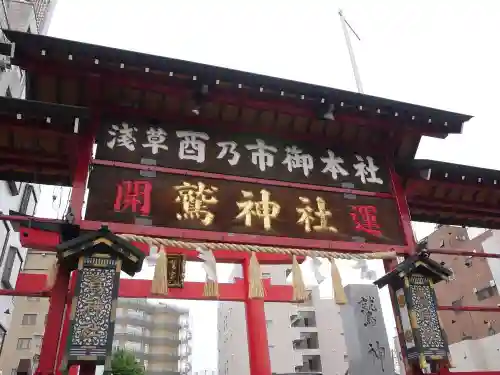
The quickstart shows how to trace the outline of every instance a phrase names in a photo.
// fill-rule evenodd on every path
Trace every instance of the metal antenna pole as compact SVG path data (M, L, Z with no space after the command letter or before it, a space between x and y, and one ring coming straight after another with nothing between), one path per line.
M342 26L343 31L345 38L348 51L355 80L358 92L360 93L364 93L361 80L360 78L359 71L356 61L354 52L352 47L351 40L348 27L358 40L361 40L357 34L354 30L349 24L346 20L341 9L338 13L339 14Z

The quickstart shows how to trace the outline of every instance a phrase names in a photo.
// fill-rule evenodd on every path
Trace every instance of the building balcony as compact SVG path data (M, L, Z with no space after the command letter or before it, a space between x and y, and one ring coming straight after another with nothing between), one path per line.
M315 311L299 311L298 313L290 316L290 321L291 327L317 327L315 315Z
M164 352L164 353L151 352L137 351L133 351L137 359L142 361L147 360L148 364L163 363L178 363L181 357L176 353L168 353Z
M315 350L319 349L319 344L318 333L316 332L301 332L300 334L300 338L293 341L293 346L294 350Z
M181 375L181 372L177 371L158 370L149 370L145 372L145 375Z
M120 299L118 305L119 308L126 309L139 310L149 314L153 314L156 310L156 306L152 304L147 302L146 300L134 299Z
M160 322L157 320L151 319L148 315L147 317L143 317L128 315L122 315L116 317L116 324L123 325L129 325L147 328L147 329L151 330L158 329L164 329L173 332L177 332L181 329L179 322Z
M142 334L130 333L117 332L115 335L115 339L122 341L140 342L151 345L156 345L172 347L178 347L181 343L181 339L164 336L150 336Z
M129 315L122 315L116 317L116 324L123 325L132 325L134 326L147 328L149 329L154 328L155 325L153 321L145 317L136 317Z
M303 358L304 363L300 366L295 366L295 371L296 373L317 374L321 374L322 372L321 360L319 355L304 355Z

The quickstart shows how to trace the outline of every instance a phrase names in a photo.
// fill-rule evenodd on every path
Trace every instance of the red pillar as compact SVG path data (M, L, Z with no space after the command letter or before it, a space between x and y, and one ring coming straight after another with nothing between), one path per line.
M392 166L390 169L390 174L392 186L392 190L396 201L402 226L405 236L406 243L409 248L409 254L416 252L416 242L411 223L410 212L405 191L400 178ZM422 375L423 373L420 367L409 364L409 366L405 366L406 375ZM407 362L407 356L405 348L403 345L405 339L402 332L398 332L398 337L401 349L402 356L405 358L405 365ZM396 259L384 260L384 267L386 272L389 272L396 267L397 263ZM390 295L393 305L393 314L396 315L395 308L396 302L394 292L391 287L389 287Z
M402 226L404 232L406 243L410 248L410 253L413 253L416 249L416 242L413 231L412 227L411 222L410 212L405 191L402 184L399 176L392 166L390 169L390 174L392 185L393 194L394 194L398 209Z
M73 272L71 276L69 289L70 293L67 299L65 310L64 317L59 344L57 357L56 362L56 374L61 375L61 372L59 370L65 352L70 326L70 320L72 304L72 298L74 294L74 290L76 285L76 272ZM69 370L69 375L77 375L78 367L73 365Z
M250 371L250 375L271 375L271 367L267 336L267 329L264 305L264 299L252 299L248 298L249 279L249 265L250 257L246 257L243 266L243 271L244 281L247 286L247 299L245 300L246 322L247 328L248 344Z
M50 302L45 329L45 333L43 338L38 367L35 373L45 375L54 374L56 370L56 362L61 330L68 291L68 287L70 279L69 271L63 267L59 267L54 286L51 293Z
M74 224L80 224L82 217L82 212L86 190L86 184L92 159L92 152L95 139L100 123L100 88L101 82L99 76L92 76L87 83L87 88L91 94L92 103L91 104L92 109L90 126L82 130L78 138L78 142L76 152L76 164L74 168L74 172L70 202L71 209L75 217Z

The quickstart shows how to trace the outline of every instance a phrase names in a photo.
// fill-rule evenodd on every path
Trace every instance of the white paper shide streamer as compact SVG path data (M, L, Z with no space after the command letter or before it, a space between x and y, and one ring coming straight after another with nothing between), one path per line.
M204 288L204 296L213 297L219 297L219 292L217 276L216 264L216 260L211 250L201 246L195 247L198 252L198 258L203 260L203 268L206 274L206 282Z
M312 257L311 260L311 268L318 285L322 283L326 278L326 277L322 275L320 271L320 266L321 268L322 264L321 258L317 257Z

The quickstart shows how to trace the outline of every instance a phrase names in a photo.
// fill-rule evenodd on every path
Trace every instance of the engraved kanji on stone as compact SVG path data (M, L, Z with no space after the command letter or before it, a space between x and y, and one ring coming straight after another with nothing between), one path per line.
M360 306L360 311L364 316L365 321L364 321L363 325L366 327L371 326L375 326L376 324L376 318L373 314L378 311L378 310L375 304L375 300L373 296L364 296L358 301L358 305Z

